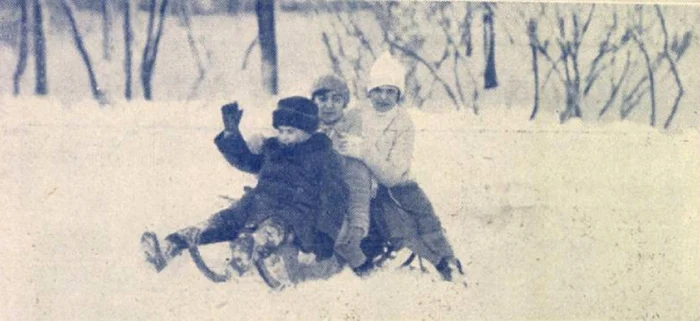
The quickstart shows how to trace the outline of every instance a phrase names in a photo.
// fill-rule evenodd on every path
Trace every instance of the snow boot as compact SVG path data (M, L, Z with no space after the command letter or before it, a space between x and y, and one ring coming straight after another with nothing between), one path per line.
M368 259L361 265L357 267L351 269L358 277L365 278L369 276L374 272L376 267L372 260Z
M466 278L462 266L461 262L457 259L453 257L444 257L436 267L436 269L444 280L451 282L460 283L466 287L467 285Z
M146 257L146 261L152 264L158 273L163 270L167 264L167 260L163 254L161 250L159 242L157 237L154 232L147 231L142 234L141 239L141 245L143 250Z
M253 265L253 256L255 249L255 242L253 238L250 234L242 233L235 240L229 243L232 255L230 263L231 268L238 273L238 276L242 276L252 269Z

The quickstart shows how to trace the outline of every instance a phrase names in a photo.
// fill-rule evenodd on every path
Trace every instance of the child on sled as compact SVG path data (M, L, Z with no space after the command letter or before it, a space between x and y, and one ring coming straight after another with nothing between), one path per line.
M238 127L242 114L235 103L222 107L225 130L214 139L217 147L229 163L242 171L258 175L258 184L238 201L201 224L172 233L162 241L152 232L144 233L141 240L147 260L159 271L166 267L170 260L192 245L231 241L234 250L233 267L241 274L246 268L246 262L263 260L282 245L289 245L304 252L314 254L319 261L333 256L335 243L346 216L348 188L343 179L342 158L333 149L332 142L326 135L316 132L319 126L318 107L311 100L301 97L291 97L280 100L273 114L273 126L277 131L277 136L265 140L259 154L252 153L243 139Z
M372 253L382 244L387 241L401 247L405 247L432 263L443 279L450 281L464 281L461 263L455 256L451 246L445 235L439 219L436 215L430 201L411 175L411 165L415 133L415 129L409 114L399 104L401 96L404 92L404 69L389 53L385 53L375 62L370 71L370 78L367 88L371 106L362 107L362 136L346 140L339 150L343 155L361 160L370 170L379 185L371 205L372 227L368 236L363 241L363 248L370 260L360 269L371 269L371 258L379 253Z

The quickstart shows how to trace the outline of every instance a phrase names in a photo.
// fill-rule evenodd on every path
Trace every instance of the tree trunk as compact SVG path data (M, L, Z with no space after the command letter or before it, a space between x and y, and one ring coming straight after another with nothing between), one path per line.
M98 84L89 55L84 45L82 36L79 31L75 17L75 10L71 0L62 0L61 3L62 8L68 19L76 47L82 59L88 73L91 91L94 98L102 103L104 98L103 94Z
M473 6L471 2L466 2L466 12L464 20L462 27L463 28L462 41L465 46L465 55L471 57L473 50L472 34L473 14Z
M33 10L34 24L33 28L34 40L35 75L36 82L35 87L35 94L40 95L48 95L47 67L46 62L46 47L42 13L43 7L41 0L33 0Z
M528 23L528 35L530 40L530 44L532 56L532 67L534 79L534 99L532 112L529 120L534 120L538 112L540 96L539 83L538 54L537 54L539 43L537 32L538 28L537 23L533 18Z
M24 73L26 69L28 52L28 12L27 1L23 0L20 3L21 16L20 21L20 28L19 51L18 59L15 71L13 75L13 94L16 96L20 94L20 88L21 78Z
M487 89L496 88L498 84L495 59L495 36L493 12L489 5L486 5L486 11L483 16L483 23L484 49L486 61L484 76L484 88Z
M258 27L258 35L261 51L261 63L262 85L265 92L272 95L278 94L278 73L277 50L275 31L274 8L275 3L274 0L256 0L256 12Z
M147 41L144 49L142 62L141 65L141 78L145 100L152 100L152 79L158 52L159 43L162 36L164 21L167 10L168 0L162 0L158 14L159 19L157 29L153 29L154 25L155 15L156 0L151 0L149 7L149 17Z
M574 82L566 83L566 108L560 115L560 122L562 123L566 122L569 118L578 118L582 117L580 105L581 100L580 93L580 89L575 86Z
M125 52L124 61L125 83L125 92L124 94L126 99L129 100L132 98L132 51L133 33L131 23L131 0L124 0L124 19L123 23L124 37L124 46Z
M103 59L107 60L111 60L112 44L111 32L112 26L112 11L110 5L110 0L101 0L102 22L102 28L103 40L102 44L103 50Z
M228 3L227 10L228 14L237 14L240 10L241 9L241 5L240 0L229 0Z

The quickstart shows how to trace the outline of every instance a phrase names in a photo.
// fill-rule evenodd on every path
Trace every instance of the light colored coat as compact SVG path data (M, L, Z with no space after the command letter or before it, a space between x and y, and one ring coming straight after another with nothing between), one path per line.
M413 179L410 171L415 137L415 130L413 122L408 113L398 105L391 110L383 113L377 112L370 105L363 110L362 124L364 136L363 161L370 169L372 173L381 185L389 187L410 183Z

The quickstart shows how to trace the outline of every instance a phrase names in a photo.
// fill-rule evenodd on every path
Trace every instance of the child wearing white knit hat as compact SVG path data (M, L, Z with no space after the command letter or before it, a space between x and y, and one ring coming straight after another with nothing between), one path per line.
M451 245L445 236L439 219L436 215L429 199L412 177L410 171L414 143L415 129L412 120L406 111L398 105L401 96L404 92L405 71L401 63L387 52L381 55L372 66L367 90L372 106L364 109L362 118L363 136L362 142L355 144L347 144L340 152L346 155L361 159L370 169L380 185L370 211L373 228L370 228L370 236L365 239L367 244L384 244L381 242L399 243L433 264L444 279L450 281L463 278L462 264L454 255ZM371 258L377 253L365 253ZM372 245L365 247L371 252Z

